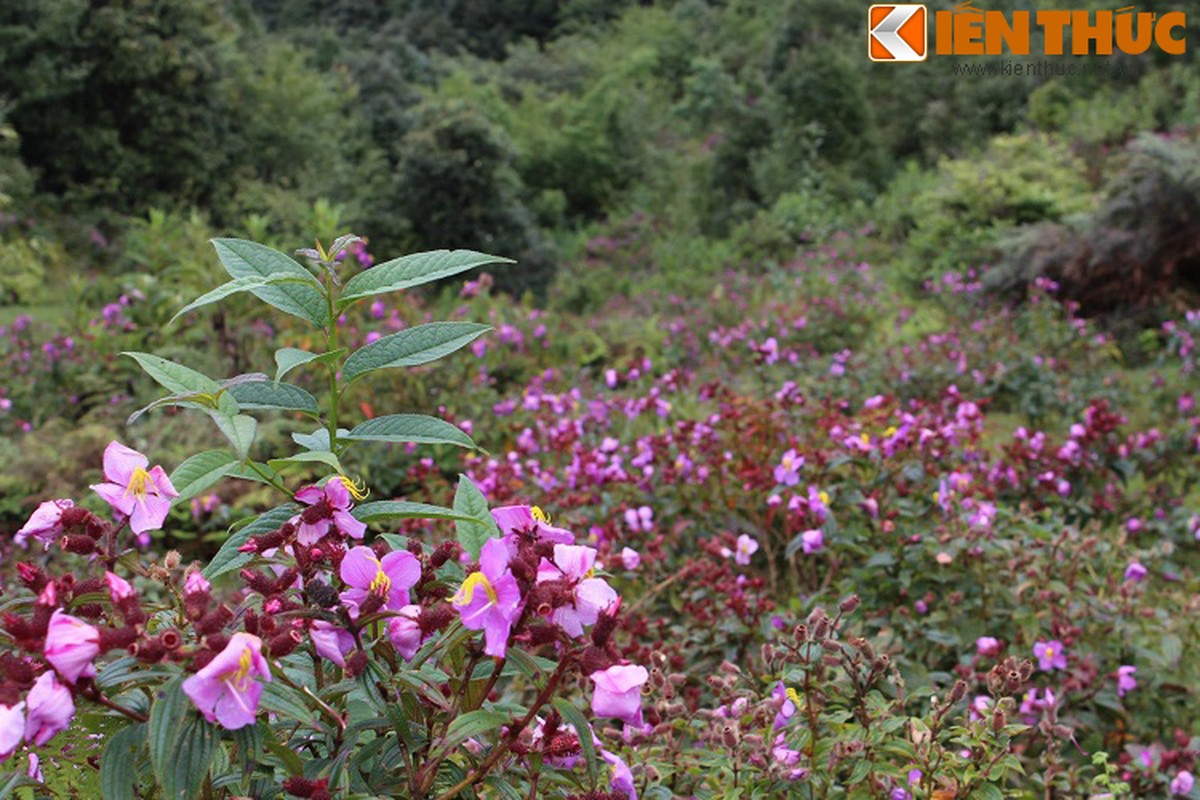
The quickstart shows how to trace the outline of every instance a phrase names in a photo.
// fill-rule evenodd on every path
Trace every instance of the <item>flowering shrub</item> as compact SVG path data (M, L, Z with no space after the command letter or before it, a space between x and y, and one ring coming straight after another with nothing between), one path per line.
M466 796L931 798L1188 796L1196 768L1195 693L1197 486L1200 422L1187 381L1187 321L1172 327L1154 374L1120 373L1111 344L1040 281L1021 308L984 305L972 275L948 275L931 285L932 300L917 310L899 305L868 264L830 247L755 275L729 272L687 297L648 293L604 316L584 319L491 295L486 273L443 297L382 300L383 291L478 264L479 254L425 254L370 266L364 250L307 251L311 272L282 254L223 239L217 248L235 280L201 300L243 289L297 317L277 327L276 375L239 375L220 382L142 352L131 354L170 394L135 415L130 434L173 414L207 414L230 442L167 470L116 442L107 448L94 499L49 497L18 532L18 540L51 545L46 565L22 562L10 603L0 743L13 760L37 752L48 784L62 786L72 753L92 754L105 792L271 796ZM239 508L260 508L285 503L234 525L213 549L183 539L190 527L221 531ZM204 561L146 554L163 535ZM435 407L441 419L376 411ZM429 358L470 349L431 371Z
M365 502L366 488L346 474L341 461L352 448L370 442L446 443L473 449L473 439L449 422L415 414L380 415L347 430L340 408L352 382L375 370L421 365L464 347L489 329L473 322L433 322L373 340L352 352L339 345L339 316L357 302L503 260L470 251L437 251L389 261L342 281L339 256L346 250L367 267L356 237L346 236L325 249L299 251L311 268L266 247L240 240L215 240L216 251L232 280L188 305L181 314L242 291L312 324L325 338L323 353L284 348L276 353L276 378L257 373L216 381L187 367L146 353L129 353L168 393L130 418L170 405L203 412L228 440L228 447L193 455L171 473L115 440L104 451L104 481L91 487L111 512L99 515L65 498L42 503L16 535L20 545L38 542L54 557L48 566L22 561L18 573L25 589L5 604L0 705L0 758L9 759L23 746L41 747L68 728L86 703L128 724L104 727L107 741L99 755L100 789L106 797L139 797L154 788L167 798L219 794L319 798L345 793L446 799L487 784L499 791L519 781L503 770L514 757L526 764L525 779L586 789L631 786L626 768L605 779L596 765L619 764L572 700L575 685L591 684L591 712L639 727L645 669L625 661L612 645L621 600L596 567L596 552L533 506L510 506L489 512L483 495L464 475L452 507L388 500ZM206 565L184 565L174 551L157 560L143 554L151 532L163 527L172 506L195 497L226 476L258 481L275 489L287 502L240 526ZM297 411L321 426L292 436L302 449L292 456L260 463L252 457L258 423L247 411ZM422 517L455 521L458 538L438 544L386 533L368 539L368 524ZM281 379L301 366L327 373L329 392L323 409L311 393ZM289 489L288 468L319 463L330 475L317 484ZM27 777L18 772L9 785L43 780L32 750ZM582 757L587 762L587 778L568 769Z

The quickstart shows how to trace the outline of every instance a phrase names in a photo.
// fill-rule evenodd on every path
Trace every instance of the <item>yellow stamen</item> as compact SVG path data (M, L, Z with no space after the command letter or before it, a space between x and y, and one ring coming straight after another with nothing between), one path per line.
M1055 655L1055 652L1053 648L1047 647L1044 651L1045 658L1049 659L1053 659Z
M246 647L239 658L237 669L227 674L226 681L234 684L239 691L244 691L246 687L245 685L250 671L253 665L253 654L250 647Z
M477 571L467 577L456 594L452 597L451 602L458 606L466 606L471 604L477 589L482 588L486 593L490 602L495 603L499 601L495 590L483 572Z
M138 499L145 499L148 491L148 485L153 486L150 474L143 467L138 467L133 470L128 483L125 494L127 495L131 494Z
M820 491L818 495L819 498L823 504L828 505L830 501L830 496L824 491Z
M370 494L369 490L366 486L365 482L360 483L344 475L336 476L342 483L356 501L362 501Z
M796 689L790 687L786 689L786 696L794 705L798 707L802 705L801 699Z
M545 524L550 524L550 517L537 505L531 507L531 515L535 521Z
M894 426L889 426L884 432L884 437L891 437L897 433L897 428Z
M870 437L867 433L863 432L860 437L863 444L870 444Z
M380 566L376 575L368 587L371 593L387 595L390 591L391 581Z

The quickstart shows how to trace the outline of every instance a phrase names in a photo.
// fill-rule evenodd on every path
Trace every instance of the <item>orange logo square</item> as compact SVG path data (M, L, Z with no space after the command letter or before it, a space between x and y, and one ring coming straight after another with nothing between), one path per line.
M925 5L913 4L876 4L868 8L868 56L873 61L902 62L924 61L927 56L927 13Z

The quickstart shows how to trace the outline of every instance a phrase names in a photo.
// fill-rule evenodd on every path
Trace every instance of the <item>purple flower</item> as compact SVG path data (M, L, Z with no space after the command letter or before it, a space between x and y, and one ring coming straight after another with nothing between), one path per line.
M41 503L22 528L17 531L14 537L15 543L22 547L26 546L27 539L31 536L42 541L48 545L59 538L63 532L61 521L63 511L74 506L73 500L68 499L60 499Z
M27 741L39 747L45 744L58 733L67 728L75 713L75 706L70 689L58 682L54 672L45 672L37 680L26 698L27 712L24 735Z
M812 554L822 550L824 542L822 529L813 529L805 531L801 534L801 539L802 551L806 554Z
M355 643L353 635L344 629L329 622L321 620L317 620L312 623L309 633L317 654L341 667L345 667L345 655L353 649Z
M0 705L0 764L9 758L23 740L26 723L25 718L25 702L19 702L12 706Z
M635 532L650 532L653 528L653 510L648 506L643 505L636 509L631 508L624 511L624 517L627 525Z
M589 676L595 685L592 701L592 710L595 716L618 718L631 725L638 726L643 725L641 687L648 681L649 673L643 666L628 664L612 666L604 670L594 672Z
M774 477L777 484L785 486L795 486L800 482L799 471L805 464L804 456L798 456L794 449L790 449L783 454L779 464L775 466Z
M620 757L601 748L600 755L611 767L610 780L610 788L615 792L624 792L629 800L637 800L637 794L633 776L629 767Z
M1127 582L1131 582L1135 583L1143 581L1148 575L1148 571L1143 565L1135 561L1128 565L1124 573L1124 578Z
M144 455L113 440L106 448L103 457L103 467L105 482L91 486L115 511L129 519L130 528L135 534L160 529L171 507L171 499L179 496L162 466L156 466L147 471L148 459Z
M483 630L485 634L485 654L502 658L506 653L508 639L512 625L519 613L521 604L520 588L508 567L509 551L503 540L490 538L482 547L479 570L468 575L450 602L458 608L464 627L473 630Z
M407 605L398 610L399 616L389 619L388 626L389 637L398 654L406 661L410 661L422 645L425 639L418 621L422 610L419 605Z
M799 699L795 690L787 688L783 681L779 681L772 691L772 698L780 704L774 720L774 728L777 730L785 726L790 719L795 715Z
M1171 792L1177 795L1188 795L1192 790L1195 783L1194 776L1188 770L1180 770L1170 784Z
M324 487L312 486L305 487L295 494L295 499L308 507L292 521L298 524L297 541L304 545L313 545L328 533L332 525L349 538L362 539L366 530L366 524L358 520L350 513L352 496L349 479L336 475L325 483Z
M224 650L194 675L183 682L183 690L209 722L215 722L228 730L236 730L254 723L260 696L263 690L263 684L253 678L257 675L270 683L271 677L268 662L261 653L262 643L258 637L240 631L232 636Z
M382 601L383 607L389 610L397 610L409 603L409 590L421 578L421 564L414 555L406 551L389 552L380 560L371 548L358 546L351 549L342 560L339 572L341 578L350 588L340 594L341 601L348 607L352 618L357 618L362 605L371 594L377 595Z
M1064 646L1060 640L1052 640L1047 642L1041 641L1036 642L1033 648L1033 654L1038 660L1039 669L1043 671L1050 671L1058 669L1066 669L1068 665Z
M595 624L600 612L608 608L617 598L617 593L602 579L594 577L594 567L597 551L589 547L559 544L554 544L554 562L543 558L539 564L536 580L538 584L561 580L569 587L573 598L573 604L559 606L553 610L553 621L572 637L580 637L583 632L583 626Z
M92 677L96 674L91 662L99 653L99 630L80 619L67 614L60 609L56 609L51 617L44 644L44 657L70 684L74 684L81 676Z
M1122 697L1127 693L1135 689L1138 685L1133 676L1137 671L1136 667L1129 665L1123 665L1118 667L1116 675L1118 697Z

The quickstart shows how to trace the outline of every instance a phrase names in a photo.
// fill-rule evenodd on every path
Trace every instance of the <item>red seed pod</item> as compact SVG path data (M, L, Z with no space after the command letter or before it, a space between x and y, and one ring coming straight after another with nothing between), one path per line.
M60 545L65 551L81 555L88 555L95 551L96 547L96 543L94 539L85 535L75 534L66 534L60 540Z
M98 642L101 653L116 649L126 649L137 640L137 632L131 625L121 628L111 628L103 627L99 628L99 637Z
M461 548L456 541L445 541L434 552L430 559L430 563L433 568L439 568L449 561L458 557L461 552Z
M366 668L368 661L368 656L364 651L356 649L346 660L345 674L349 677L354 678L361 674Z
M40 593L45 586L49 581L48 575L39 567L32 564L22 562L17 564L17 569L19 578L24 585L35 593Z
M233 619L233 613L228 607L222 604L197 620L194 624L195 631L198 635L205 636L219 632Z
M269 640L268 645L271 657L276 658L281 658L293 652L302 641L302 636L300 632L294 628L278 633Z
M442 630L452 622L456 615L455 611L448 604L442 603L429 608L424 608L418 617L417 622L423 637Z
M169 651L177 650L183 644L183 638L180 632L174 629L166 629L159 636L159 640L164 648Z

